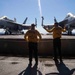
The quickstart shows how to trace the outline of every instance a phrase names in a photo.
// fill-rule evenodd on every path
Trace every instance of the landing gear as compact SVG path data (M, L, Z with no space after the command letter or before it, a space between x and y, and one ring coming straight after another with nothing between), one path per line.
M72 31L68 31L68 35L72 35Z
M13 33L12 32L8 30L6 30L5 33L5 35L9 35Z
M72 35L72 30L73 30L69 24L68 26L68 35Z

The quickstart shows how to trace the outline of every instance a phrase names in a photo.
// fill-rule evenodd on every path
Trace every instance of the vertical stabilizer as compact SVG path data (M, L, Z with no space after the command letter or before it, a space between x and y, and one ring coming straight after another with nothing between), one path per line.
M16 18L14 18L14 22L16 22Z
M35 17L35 24L37 28L37 19Z
M55 17L54 18L54 23L57 23L57 21Z
M41 25L43 26L43 22L44 18L42 15L41 19L42 17L42 21Z
M23 23L24 24L26 24L28 18L27 16Z

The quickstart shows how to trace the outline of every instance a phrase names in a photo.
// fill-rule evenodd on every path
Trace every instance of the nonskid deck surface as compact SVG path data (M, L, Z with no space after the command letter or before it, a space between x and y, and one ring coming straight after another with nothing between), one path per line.
M31 69L28 65L29 61L28 57L11 57L7 56L9 57L5 56L0 56L0 75L75 75L75 59L63 59L63 63L58 63L56 66L54 60L51 58L39 58L38 65L38 67L35 66L35 60L33 59L32 65Z

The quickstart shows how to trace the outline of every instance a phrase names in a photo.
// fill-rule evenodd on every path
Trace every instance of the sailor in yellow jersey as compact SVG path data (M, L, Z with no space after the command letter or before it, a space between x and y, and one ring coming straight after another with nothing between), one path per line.
M38 43L41 39L42 38L41 35L38 30L35 29L35 25L33 24L31 24L31 29L27 31L25 35L24 36L25 40L28 42L29 52L29 64L32 65L32 55L34 51L35 62L36 60L36 65L38 65Z
M54 54L54 60L57 61L57 53L58 51L60 62L62 62L61 47L61 39L60 39L63 31L64 33L66 31L65 27L63 30L62 26L61 28L58 23L54 23L54 27L51 29L50 30L46 29L45 25L43 28L48 32L53 32L53 42Z

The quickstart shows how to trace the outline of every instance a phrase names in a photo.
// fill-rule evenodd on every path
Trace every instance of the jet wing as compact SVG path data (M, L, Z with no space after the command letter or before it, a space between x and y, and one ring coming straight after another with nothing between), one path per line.
M8 21L8 23L16 25L22 28L23 29L30 29L31 25L27 24L19 24L21 23L12 22Z

